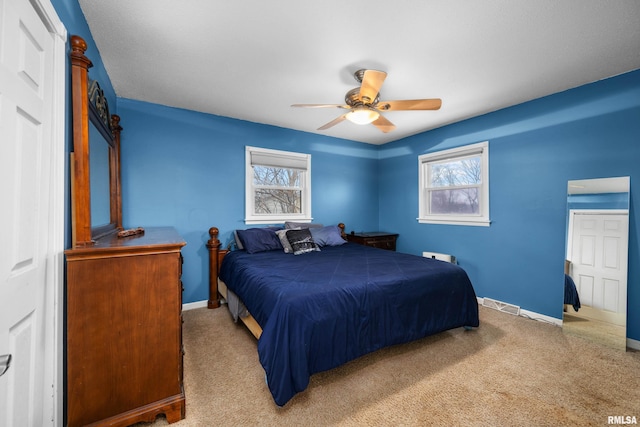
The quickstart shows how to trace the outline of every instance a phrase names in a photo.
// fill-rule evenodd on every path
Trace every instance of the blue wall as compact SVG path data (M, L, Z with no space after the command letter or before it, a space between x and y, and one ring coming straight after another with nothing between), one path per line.
M629 195L628 191L623 193L608 193L586 194L572 194L567 196L567 208L573 210L579 209L586 210L604 209L611 210L629 210Z
M123 193L123 215L125 228L173 225L185 239L183 277L185 303L208 299L208 255L205 245L209 238L208 229L213 226L219 227L221 243L225 246L229 243L233 229L248 227L244 224L245 178L245 145L308 153L312 155L312 212L314 221L328 225L344 222L349 230L375 230L378 226L378 163L376 146L332 138L126 99L118 99L118 107L123 128L121 145Z
M640 188L640 140L640 70L427 132L382 146L380 150L380 228L399 232L398 251L419 254L424 250L454 254L471 277L478 296L489 297L518 305L525 309L560 319L562 314L567 196L567 180L579 179L630 176L631 182L628 300L628 337L640 341L640 269L638 241L639 207L633 192ZM428 152L489 140L491 227L448 226L418 223L418 156Z

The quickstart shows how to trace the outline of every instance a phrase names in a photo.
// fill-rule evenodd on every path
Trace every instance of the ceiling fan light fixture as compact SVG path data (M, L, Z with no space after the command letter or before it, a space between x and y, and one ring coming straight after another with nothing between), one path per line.
M381 112L409 110L418 111L440 109L442 102L440 98L428 99L419 99L383 101L379 101L380 89L388 73L382 71L362 69L357 71L354 75L361 86L347 91L344 100L345 104L293 104L292 107L322 108L330 107L343 109L348 111L322 126L317 130L326 130L346 120L359 125L371 124L382 132L387 133L393 130L397 127L385 117Z
M371 108L363 107L358 107L353 109L346 114L346 119L356 124L364 125L369 124L376 120L380 116L379 112L378 112Z

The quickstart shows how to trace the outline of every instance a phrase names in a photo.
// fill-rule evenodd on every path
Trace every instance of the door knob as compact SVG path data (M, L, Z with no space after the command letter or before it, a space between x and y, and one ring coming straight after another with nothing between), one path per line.
M8 370L11 360L11 354L7 354L5 355L1 355L0 358L0 376L1 376Z

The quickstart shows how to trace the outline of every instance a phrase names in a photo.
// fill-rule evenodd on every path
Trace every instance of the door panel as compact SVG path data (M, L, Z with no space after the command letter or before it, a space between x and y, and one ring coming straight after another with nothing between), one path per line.
M585 316L621 325L626 325L627 277L628 216L624 214L591 213L578 211L573 214L572 243L573 276L584 309L580 312Z
M15 0L0 0L0 128L3 132L0 147L0 178L2 182L0 199L8 202L0 211L0 222L3 226L0 250L0 355L11 354L11 364L0 380L0 426L39 426L53 421L51 413L45 414L45 407L51 412L52 402L43 403L45 396L52 400L52 380L44 380L47 362L45 354L51 358L51 349L45 346L48 341L47 312L47 259L51 246L49 225L51 212L52 121L53 95L54 39L31 2Z
M580 250L579 257L581 265L586 266L595 267L595 250L596 244L594 235L580 235L580 245L579 243ZM589 228L582 227L582 232L586 232Z

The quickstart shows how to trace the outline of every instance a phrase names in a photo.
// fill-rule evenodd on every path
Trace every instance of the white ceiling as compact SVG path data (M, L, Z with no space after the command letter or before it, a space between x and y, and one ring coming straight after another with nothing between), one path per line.
M395 0L329 0L319 1L283 0L110 0L79 0L117 96L373 144L380 144L640 68L640 0ZM346 91L359 86L352 73L361 68L377 69L389 73L380 92L380 100L442 98L443 104L439 111L392 111L383 114L398 127L386 135L371 125L360 126L346 121L326 131L315 130L343 113L340 109L306 109L289 107L296 103L343 104Z

